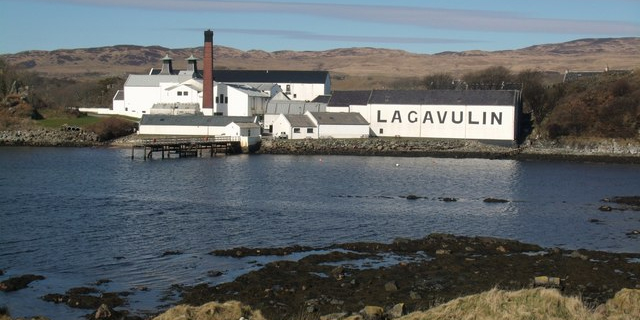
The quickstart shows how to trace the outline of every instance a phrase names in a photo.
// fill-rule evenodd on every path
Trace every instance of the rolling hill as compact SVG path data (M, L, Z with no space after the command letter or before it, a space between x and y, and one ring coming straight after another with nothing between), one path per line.
M481 51L477 50L431 54L417 54L399 50L362 47L354 48L344 48L322 51L281 51L269 52L257 50L244 51L222 46L214 46L214 63L217 68L235 69L310 70L329 70L334 78L334 89L350 89L379 87L395 79L411 77L422 77L433 73L444 72L457 76L492 66L504 66L515 72L531 69L554 73L562 73L566 70L603 70L606 66L615 69L635 69L640 67L640 37L627 38L613 38L583 39L562 43L537 45L521 49L497 51ZM191 55L202 57L203 47L175 49L155 46L118 45L98 48L64 49L49 51L29 51L0 55L8 63L52 77L86 79L114 76L124 77L130 73L147 73L151 67L161 67L161 58L167 54L174 59L174 68L186 68L185 59Z

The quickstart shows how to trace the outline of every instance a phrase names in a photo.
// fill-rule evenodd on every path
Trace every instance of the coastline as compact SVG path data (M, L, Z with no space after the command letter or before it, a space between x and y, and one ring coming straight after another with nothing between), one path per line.
M402 317L413 312L425 311L462 297L489 292L496 289L513 292L543 288L553 290L564 297L579 297L583 307L593 310L610 300L618 293L628 289L640 295L640 253L615 253L578 249L547 248L514 240L477 236L473 237L434 233L418 239L397 238L390 243L367 242L345 243L319 248L297 246L276 248L252 248L240 247L211 251L210 255L233 259L252 258L259 262L262 257L278 257L275 261L264 264L260 269L243 274L229 282L213 285L204 283L193 286L172 285L169 294L176 294L181 297L175 306L166 306L154 312L137 315L127 310L126 301L133 292L102 292L100 282L92 286L68 289L66 295L50 294L43 298L52 303L64 303L71 307L86 310L88 319L174 319L191 313L187 311L176 314L176 310L188 310L179 305L201 306L215 302L237 301L248 308L240 316L247 316L255 310L267 319L412 319ZM210 270L208 276L214 278L225 274L228 270ZM375 317L362 314L373 308L381 312ZM107 309L110 317L97 317L98 312L104 314ZM217 319L239 319L220 315ZM29 286L39 285L37 280Z
M640 140L630 140L595 138L576 139L572 138L553 140L529 139L518 146L503 142L499 144L472 140L443 139L393 138L342 139L310 139L298 140L276 139L264 137L256 154L321 155L389 156L408 157L470 158L554 161L640 164ZM108 141L100 141L95 134L83 131L66 131L40 128L33 130L0 131L0 146L70 147L102 147L129 148L144 137L135 134Z

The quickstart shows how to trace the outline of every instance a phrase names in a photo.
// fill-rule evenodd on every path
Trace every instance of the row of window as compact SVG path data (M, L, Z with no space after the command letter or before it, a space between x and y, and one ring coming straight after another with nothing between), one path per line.
M177 91L177 95L180 96L188 96L188 91Z
M294 128L293 131L295 133L299 133L301 132L301 128ZM312 128L307 128L307 133L313 133L314 131L314 129Z
M226 96L223 94L218 95L220 96L216 96L215 101L217 103L228 103L228 96Z

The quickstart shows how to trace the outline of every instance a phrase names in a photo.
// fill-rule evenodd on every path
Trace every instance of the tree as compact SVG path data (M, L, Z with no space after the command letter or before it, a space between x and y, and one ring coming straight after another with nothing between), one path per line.
M545 90L543 83L543 75L541 72L533 70L520 71L514 78L514 82L521 84L523 108L524 112L529 112L533 114L537 122L540 123L546 114L541 108L544 108Z
M456 85L453 76L447 73L436 73L431 75L424 77L423 82L424 86L428 89L432 90L447 89L455 89Z
M468 73L463 76L463 80L466 82L470 89L504 89L504 84L509 84L513 82L513 76L510 70L505 67L499 66L492 67L479 71Z

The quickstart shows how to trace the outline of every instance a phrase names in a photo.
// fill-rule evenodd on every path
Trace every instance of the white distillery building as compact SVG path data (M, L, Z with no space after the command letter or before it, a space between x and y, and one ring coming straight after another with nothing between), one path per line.
M214 105L213 109L207 114L207 110L203 110L202 103L203 82L201 78L193 76L187 72L179 71L172 71L177 74L161 74L153 70L149 75L129 75L122 90L117 92L113 100L113 106L111 110L103 110L99 109L83 110L92 112L107 111L102 113L123 115L138 118L145 114L156 114L160 112L176 114L169 106L180 109L181 113L230 116L257 116L262 117L266 113L267 105L273 97L287 98L291 96L283 92L280 85L275 83L268 84L255 82L253 78L247 78L246 83L239 82L229 83L216 81L213 87ZM285 87L290 86L310 95L319 90L324 94L325 89L323 80L322 84L314 83L288 83ZM283 71L281 72L269 72L283 75L288 73L290 81L294 81L299 77L301 82L310 78L307 71ZM313 72L323 75L319 78L329 77L327 72ZM296 96L306 96L302 93L292 93ZM154 113L153 109L157 109Z
M315 99L319 96L331 94L331 82L329 72L325 71L301 71L279 70L216 70L214 74L215 81L224 83L248 85L256 87L260 85L276 86L282 92L291 100L304 101L311 101Z
M277 136L281 136L293 139L343 138L361 138L369 136L369 123L358 113L336 112L315 112L307 111L303 114L282 114L273 122L273 131Z
M187 59L187 68L183 70L173 69L173 59L166 55L162 60L162 68L152 68L148 74L132 74L128 76L123 88L114 95L112 109L94 108L84 108L80 111L104 114L112 114L140 118L146 114L195 114L227 116L258 116L262 118L266 112L267 104L273 99L297 101L308 101L327 94L332 90L328 71L246 70L206 70L209 66L205 62L205 70L199 70L198 60L193 55ZM203 107L205 98L203 93L207 90L212 91L212 107ZM204 77L206 73L212 74L212 83L206 88ZM211 44L205 41L205 50L212 52Z
M326 107L329 112L353 112L361 114L370 125L370 136L387 137L453 138L461 139L511 141L517 140L521 110L521 99L520 92L516 90L374 90L370 91L335 91Z

